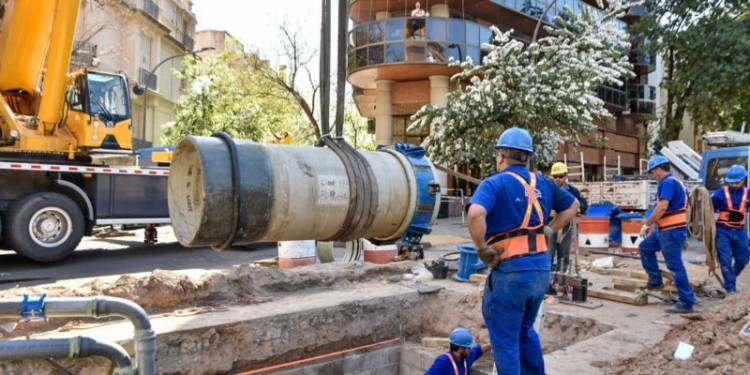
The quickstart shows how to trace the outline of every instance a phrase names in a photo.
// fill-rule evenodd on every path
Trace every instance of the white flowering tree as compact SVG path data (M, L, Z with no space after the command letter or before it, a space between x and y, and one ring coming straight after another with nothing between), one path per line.
M561 143L579 144L581 135L595 137L594 119L608 119L612 116L604 107L604 103L595 93L600 84L622 85L624 78L633 74L625 52L629 47L627 35L612 22L626 8L621 1L611 1L602 19L586 11L578 17L568 8L555 21L558 27L546 27L547 36L527 46L511 37L511 32L502 32L493 27L494 43L482 46L490 51L478 67L468 61L461 64L463 71L451 78L459 88L449 93L446 107L424 106L414 117L412 128L431 127L431 132L424 144L434 162L449 165L465 165L480 169L484 177L494 169L494 144L503 130L516 125L526 128L532 133L536 146L535 163L544 166L551 164Z

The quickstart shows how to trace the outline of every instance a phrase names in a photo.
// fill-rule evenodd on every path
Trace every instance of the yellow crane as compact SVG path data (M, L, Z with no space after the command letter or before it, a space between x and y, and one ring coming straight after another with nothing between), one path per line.
M44 5L32 0L4 0L0 14L0 116L0 154L21 153L36 155L45 154L72 159L86 156L93 152L111 150L130 150L132 146L131 123L131 108L127 80L124 75L82 69L68 73L80 4L80 0L45 0Z

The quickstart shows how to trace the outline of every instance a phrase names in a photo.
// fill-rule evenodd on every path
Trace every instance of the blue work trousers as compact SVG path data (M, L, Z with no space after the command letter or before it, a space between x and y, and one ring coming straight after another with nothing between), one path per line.
M717 225L717 229L716 242L719 262L724 280L724 287L727 292L736 292L736 279L747 264L750 259L750 249L748 249L748 237L745 228L732 228L722 225Z
M653 232L641 242L639 247L642 266L649 276L649 284L654 285L659 285L663 284L662 274L659 268L656 252L661 251L665 260L667 268L673 275L678 292L678 301L686 308L692 308L696 301L692 286L690 285L687 272L682 261L682 249L686 241L687 233L687 228L677 228L663 231L658 230Z
M493 355L498 372L503 375L536 374L544 375L544 363L541 342L533 327L534 322L551 280L551 271L535 271L501 272L494 270L486 283L483 300L483 315L489 332Z

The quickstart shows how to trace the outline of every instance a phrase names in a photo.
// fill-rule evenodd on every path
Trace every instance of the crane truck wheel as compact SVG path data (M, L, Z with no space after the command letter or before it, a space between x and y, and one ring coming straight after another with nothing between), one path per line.
M29 259L40 262L52 262L60 260L68 256L74 251L84 235L85 223L82 211L74 201L62 194L51 192L44 192L27 196L15 202L7 213L3 228L5 232L4 236L11 248L21 255Z

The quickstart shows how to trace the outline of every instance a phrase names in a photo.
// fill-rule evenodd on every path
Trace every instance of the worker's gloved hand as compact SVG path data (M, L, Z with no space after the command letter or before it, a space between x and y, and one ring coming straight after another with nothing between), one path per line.
M645 238L649 234L650 230L650 227L644 224L641 229L640 234L641 236Z
M478 255L481 260L490 267L493 268L498 264L500 255L504 250L499 251L489 246L486 246L478 250Z

